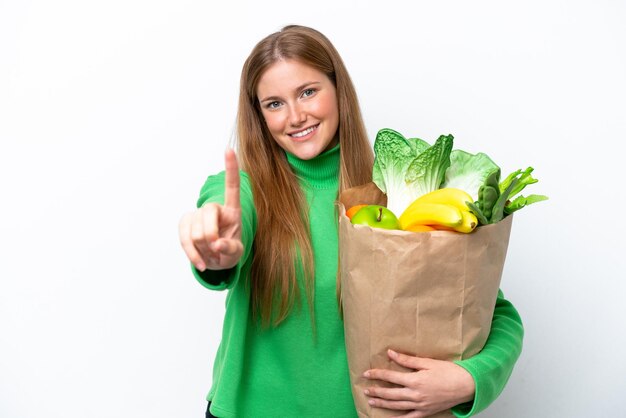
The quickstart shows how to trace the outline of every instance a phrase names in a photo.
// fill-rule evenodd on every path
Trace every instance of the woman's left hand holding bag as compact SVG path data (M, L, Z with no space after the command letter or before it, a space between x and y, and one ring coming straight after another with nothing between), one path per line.
M375 407L384 408L406 412L396 418L424 418L441 411L449 409L459 404L473 400L475 391L475 382L467 370L452 362L411 356L388 350L388 355L391 360L400 365L414 371L404 372L382 369L372 369L365 372L363 376L369 379L385 381L396 385L391 388L376 387L372 386L365 389L365 394L370 397L369 404Z

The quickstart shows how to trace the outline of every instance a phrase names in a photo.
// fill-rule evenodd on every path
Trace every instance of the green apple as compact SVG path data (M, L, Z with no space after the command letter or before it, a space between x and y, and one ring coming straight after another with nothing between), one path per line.
M371 227L387 229L399 229L399 221L393 212L384 206L376 205L367 205L359 210L352 216L351 221L352 224L358 224L367 225Z

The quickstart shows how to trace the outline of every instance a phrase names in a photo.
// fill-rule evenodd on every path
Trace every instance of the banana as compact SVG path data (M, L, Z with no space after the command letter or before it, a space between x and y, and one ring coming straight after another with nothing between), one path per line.
M423 203L419 204L411 204L403 213L399 218L400 228L403 230L408 230L416 225L440 225L454 228L460 226L463 221L463 215L457 207L448 204L434 203Z
M463 218L462 224L454 228L455 231L465 233L471 233L478 224L478 221L476 216L468 210L461 210Z
M475 215L471 213L466 202L473 202L472 197L463 190L455 188L441 188L423 195L412 202L399 218L401 229L408 230L415 230L416 225L429 225L437 229L444 229L465 233L471 233L478 224L478 221ZM457 211L451 211L450 207L457 209Z
M440 188L425 194L414 200L412 204L431 203L451 204L461 210L470 211L466 203L467 202L473 202L473 198L466 192L457 188Z
M416 232L426 232L438 230L433 226L417 224L412 224L408 227L407 231Z

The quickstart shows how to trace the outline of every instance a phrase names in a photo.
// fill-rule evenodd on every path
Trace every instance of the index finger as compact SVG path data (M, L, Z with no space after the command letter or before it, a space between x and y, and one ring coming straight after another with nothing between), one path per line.
M239 169L236 155L233 149L227 148L225 155L225 194L224 207L239 208L240 206L240 180Z

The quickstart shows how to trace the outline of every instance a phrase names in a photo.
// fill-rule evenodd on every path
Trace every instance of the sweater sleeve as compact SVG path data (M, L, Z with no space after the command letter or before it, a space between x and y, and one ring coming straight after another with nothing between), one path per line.
M505 299L501 291L498 292L490 333L483 349L474 356L468 359L457 361L455 363L466 369L473 377L475 384L475 396L473 401L455 406L452 411L456 417L463 418L472 416L485 409L497 398L504 388L512 372L514 366L521 352L524 332L521 319L516 309L509 301Z
M223 290L231 288L237 282L242 268L246 263L250 257L257 221L249 178L245 172L240 171L241 184L240 194L240 198L242 213L242 235L241 237L244 250L242 257L236 266L230 269L224 270L206 270L202 273L191 264L192 271L197 280L205 287L212 290ZM224 204L225 178L225 172L223 171L218 174L209 176L202 187L197 203L197 207L199 208L208 203L213 203Z

